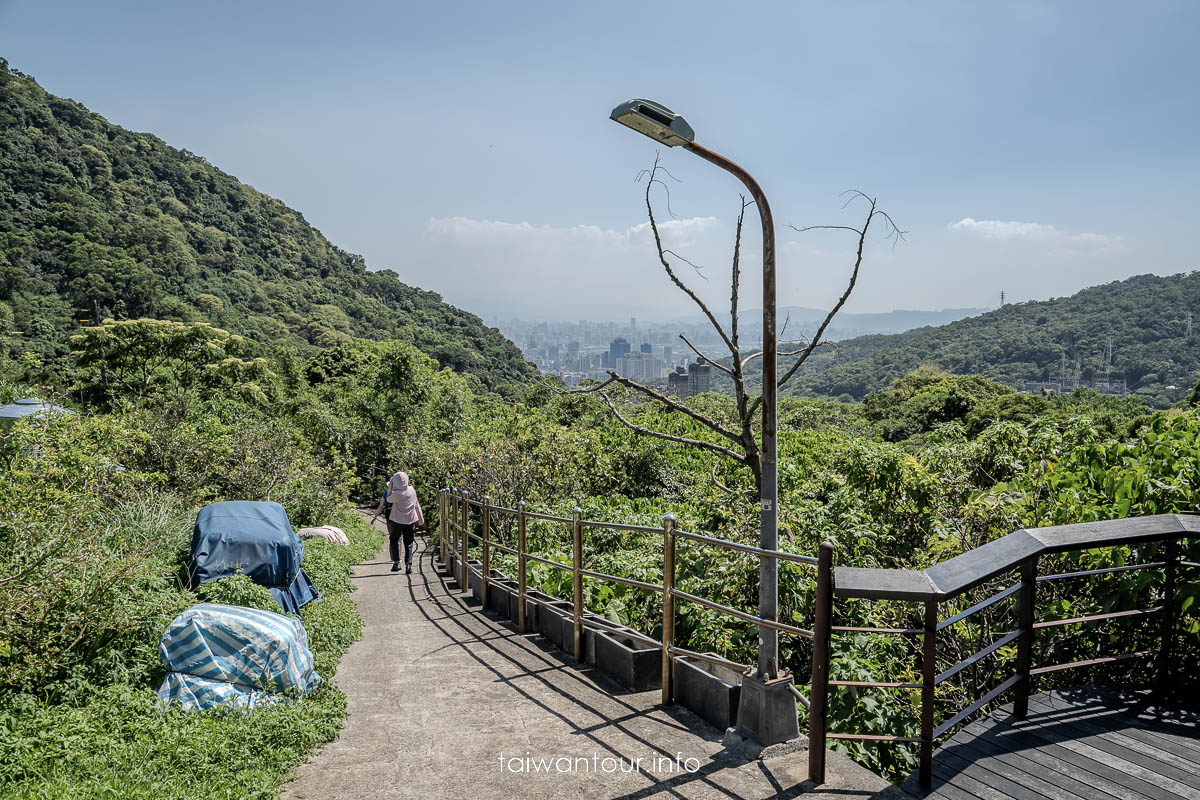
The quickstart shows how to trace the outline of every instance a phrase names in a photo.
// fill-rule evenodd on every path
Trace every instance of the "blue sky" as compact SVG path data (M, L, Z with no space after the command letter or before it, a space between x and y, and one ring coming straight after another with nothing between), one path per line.
M862 209L841 207L840 192L851 187L871 193L910 234L905 244L874 240L850 311L977 306L1062 295L1086 286L1145 272L1167 274L1200 268L1200 199L1200 4L1191 2L1105 2L589 3L225 2L63 2L0 0L0 54L55 93L73 98L124 127L152 132L294 206L336 244L478 313L519 312L546 318L680 317L692 310L661 272L646 234L638 172L654 160L655 144L607 120L609 109L631 96L654 98L688 117L700 142L744 164L764 184L779 224L781 304L819 306L833 301L846 277L854 243L841 233L795 233L784 225L857 224ZM661 208L671 245L706 269L696 286L715 304L724 296L739 185L716 169L679 149L663 151L663 162L681 182L672 184L672 218ZM754 307L758 284L751 273L742 289ZM745 259L753 265L757 238L750 236Z

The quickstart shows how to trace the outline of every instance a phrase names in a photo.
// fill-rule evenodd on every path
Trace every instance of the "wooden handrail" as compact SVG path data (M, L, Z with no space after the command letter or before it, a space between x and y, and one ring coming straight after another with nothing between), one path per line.
M1164 514L1144 517L1111 520L1020 530L920 572L916 571L867 568L839 568L835 574L835 596L841 598L887 599L909 601L948 600L1017 567L1028 558L1054 553L1180 538L1200 537L1200 515Z
M829 738L915 742L920 744L919 780L924 787L931 786L933 742L1007 692L1015 691L1014 717L1025 718L1034 677L1047 673L1158 655L1160 681L1169 681L1172 670L1172 643L1175 633L1175 596L1178 569L1187 563L1180 561L1179 540L1200 537L1200 515L1165 514L1159 515L1020 530L922 571L842 567L833 571L833 597L914 602L924 604L924 629L904 632L924 635L921 657L923 677L922 688L920 737L875 737L863 734L827 734ZM1035 596L1039 583L1156 568L1165 570L1162 604L1156 607L1037 622ZM1161 647L1157 654L1146 651L1036 667L1031 663L1035 631L1075 624L1114 619L1162 614ZM1019 600L1018 628L940 673L936 672L938 632L1016 594ZM934 687L1014 641L1018 644L1014 673L954 716L934 727ZM1038 562L1043 555L1153 542L1166 543L1165 558L1147 563L1038 576ZM1020 581L939 622L939 605L1019 568ZM869 682L828 682L834 686L862 685ZM900 633L900 629L878 629L879 633ZM899 688L889 684L879 683L873 688Z

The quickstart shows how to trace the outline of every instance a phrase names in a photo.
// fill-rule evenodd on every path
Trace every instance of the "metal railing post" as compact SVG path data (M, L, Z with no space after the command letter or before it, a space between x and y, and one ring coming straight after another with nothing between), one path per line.
M1164 557L1164 587L1162 603L1163 611L1161 638L1162 638L1158 668L1158 680L1160 688L1165 689L1170 688L1173 675L1173 649L1176 621L1176 597L1178 570L1180 551L1178 539L1170 539L1165 542L1166 550Z
M449 489L444 487L440 492L439 519L440 547L441 561L443 566L447 565L447 550Z
M482 540L481 545L482 549L481 564L481 605L485 610L487 607L490 578L490 542L491 508L489 496L484 496L482 512Z
M453 549L452 551L453 561L460 566L461 558L461 531L462 507L461 498L462 490L460 489L453 493L452 524L453 542ZM455 568L451 570L453 578L458 579L461 568Z
M922 677L921 736L919 762L919 779L922 787L930 788L932 784L932 768L933 736L935 717L934 702L937 671L936 662L937 642L938 602L934 600L925 601L923 633Z
M1020 633L1017 643L1016 673L1021 679L1015 686L1013 715L1017 719L1025 719L1028 714L1029 699L1032 689L1032 678L1031 673L1034 630L1038 558L1034 556L1021 563L1019 603L1019 628Z
M825 783L829 675L831 658L832 607L833 601L833 561L835 546L826 540L819 546L814 627L809 718L809 780L818 785Z
M460 535L461 541L461 573L460 590L470 593L468 568L469 538L469 496L465 489L462 493L462 518Z
M584 659L583 614L583 580L581 572L582 568L582 531L581 508L576 507L573 512L572 524L573 528L573 654L576 662L582 663Z
M661 680L663 705L670 705L672 701L672 656L670 651L674 641L674 598L672 594L675 583L675 539L674 535L675 519L674 514L667 514L664 519L664 559L662 645L662 665Z
M457 490L452 488L448 490L447 507L447 520L449 539L446 565L449 577L453 579L456 575L456 571L454 567L454 562L457 551L457 511L456 498Z
M519 633L523 634L527 633L526 606L527 583L526 546L526 502L522 500L517 503L518 519L518 592L519 596L518 615L518 625Z

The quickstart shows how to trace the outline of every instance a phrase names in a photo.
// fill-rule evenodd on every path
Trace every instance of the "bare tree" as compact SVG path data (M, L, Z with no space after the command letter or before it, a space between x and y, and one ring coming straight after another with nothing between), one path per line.
M761 349L745 354L739 339L739 289L741 273L740 254L745 213L754 203L741 196L732 257L729 328L728 332L702 298L681 279L669 256L690 265L699 272L699 268L664 246L654 210L651 193L655 185L666 187L659 175L660 170L667 174L656 156L653 167L642 174L646 177L645 204L659 260L670 280L698 306L728 351L728 362L724 363L703 352L682 333L679 337L689 349L714 368L728 376L732 381L737 413L737 425L725 424L669 395L619 374L612 364L605 382L574 391L601 395L617 419L639 434L695 447L714 453L713 481L726 490L717 477L717 467L723 458L749 469L754 476L754 497L760 496L762 475L761 454L757 431L761 426L761 395L751 394L752 384L746 369L762 354ZM793 348L779 352L779 357L795 359L777 383L780 388L792 378L818 347L830 344L824 337L833 319L845 304L856 286L863 260L865 243L876 217L881 218L885 237L895 242L903 239L906 232L899 229L888 214L878 208L876 199L858 190L849 190L844 208L859 200L868 206L862 226L822 225L789 228L801 233L819 229L848 231L857 236L857 247L849 281L842 295L825 317L811 338L800 337L785 344ZM636 423L623 414L614 399L612 389L621 387L689 417L713 434L716 441L688 437L652 429ZM781 336L786 333L786 321Z

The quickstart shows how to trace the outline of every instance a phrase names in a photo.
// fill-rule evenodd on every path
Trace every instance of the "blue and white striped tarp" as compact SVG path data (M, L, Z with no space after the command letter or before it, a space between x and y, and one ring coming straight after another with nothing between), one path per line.
M203 709L225 704L247 707L273 703L292 696L309 693L321 683L301 620L272 612L220 604L201 604L187 609L173 620L160 640L160 657L168 673L158 691L161 701L180 704L186 710Z

